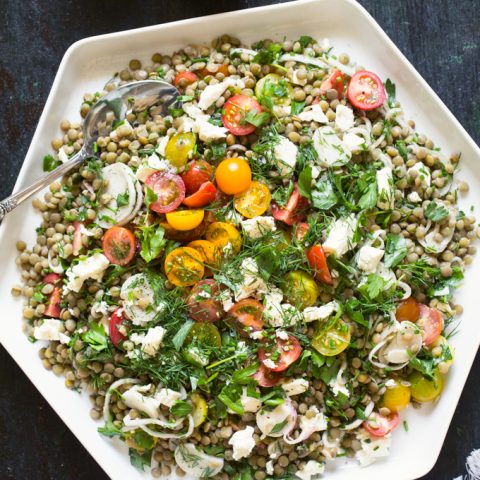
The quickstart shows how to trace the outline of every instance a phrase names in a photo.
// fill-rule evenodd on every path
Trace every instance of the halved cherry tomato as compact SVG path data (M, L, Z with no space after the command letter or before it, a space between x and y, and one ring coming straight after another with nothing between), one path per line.
M54 288L48 299L47 306L44 313L45 316L55 318L60 318L61 312L61 308L62 288L59 284L62 277L55 273L49 273L43 278L43 282L47 284L53 284Z
M109 322L109 335L112 342L118 349L121 340L125 340L128 338L125 334L121 332L119 328L122 326L126 319L123 308L119 307L111 315Z
M169 240L174 240L178 241L182 243L187 243L196 239L203 236L206 228L206 224L204 220L199 226L194 229L185 231L181 231L173 229L165 220L159 223L165 230L165 238Z
M303 309L314 305L320 292L317 284L311 275L303 271L296 270L287 273L284 275L282 289L287 301L297 307Z
M363 70L354 74L350 81L347 90L347 95L351 104L358 109L366 111L375 109L383 105L386 98L386 93L382 82L376 74Z
M237 94L232 97L225 103L224 108L225 113L222 115L221 119L224 126L226 128L233 134L238 136L243 135L248 135L254 132L257 127L246 120L246 116L251 112L257 114L261 113L262 108L258 102L254 98L241 94Z
M433 381L423 376L421 372L415 371L408 377L408 380L411 384L411 395L414 400L421 403L429 402L434 400L442 393L444 386L444 379L442 374L436 368L433 373Z
M345 78L343 73L338 70L333 70L321 84L320 87L320 93L325 94L327 90L334 89L338 92L338 98L341 99L343 95L345 84Z
M48 273L43 279L43 283L55 284L62 278L59 274L55 273Z
M386 407L392 412L398 412L408 406L410 402L411 395L411 391L409 386L404 385L400 382L396 381L394 386L388 386L383 396L381 403L382 407Z
M304 222L299 222L295 227L295 236L298 241L302 241L305 237L309 231L309 227L308 223Z
M443 317L441 313L438 309L434 308L427 307L426 305L420 304L419 307L420 318L418 319L417 324L424 332L424 345L429 345L437 340L441 334L443 330L444 324Z
M211 181L207 181L200 186L199 190L184 199L183 203L190 207L200 207L208 205L216 199L217 189Z
M272 387L278 384L282 378L282 374L278 373L279 372L274 372L266 367L262 363L257 371L252 377L258 382L259 386L267 388Z
M248 336L251 332L262 330L264 324L262 319L264 307L259 301L252 299L243 299L233 305L228 312L228 316L234 323L240 333Z
M112 264L124 266L128 264L134 257L136 249L136 242L134 234L129 229L122 227L116 226L107 230L104 235L102 242L102 247L105 255Z
M419 318L420 314L420 308L418 303L413 297L409 297L409 298L401 302L398 306L396 310L396 317L397 321L409 321L413 323L417 322Z
M210 68L206 67L202 69L197 72L200 76L205 77L210 75L214 76L218 73L222 73L225 76L229 76L230 74L228 70L228 65L226 64L212 64Z
M237 157L224 159L218 166L216 172L216 181L218 186L221 191L229 195L237 194L243 192L249 188L251 181L252 172L248 162L241 158Z
M199 426L207 419L208 407L207 403L204 397L198 393L196 391L190 395L190 400L193 407L192 416L194 423L195 428Z
M177 230L183 231L192 230L199 226L202 222L204 217L204 210L198 209L193 209L191 210L179 210L172 212L166 213L166 217L167 221L171 227Z
M318 323L312 341L312 346L320 353L325 356L334 356L339 354L345 350L350 344L351 334L349 325L339 318L333 325L326 329L321 322Z
M271 201L271 193L267 186L263 183L256 181L252 181L249 187L243 192L235 196L234 203L234 208L243 216L250 219L261 215L268 209Z
M195 160L188 164L184 173L182 173L182 178L184 182L187 194L190 195L198 191L199 189L204 183L212 180L214 175L214 171L213 166L204 160Z
M196 137L194 133L190 132L186 132L184 133L177 133L170 138L165 149L165 156L171 164L179 168L183 167L187 162L189 157L193 151L196 143Z
M303 220L305 218L307 209L309 204L308 200L300 195L297 184L295 184L294 189L289 199L285 208L280 208L274 201L272 204L272 213L274 218L287 224L288 225L292 225Z
M217 247L211 242L207 240L195 240L191 242L186 246L193 248L199 252L202 257L205 266L214 268L218 268L221 258L220 252L219 252ZM206 269L205 276L211 275L210 269Z
M225 248L231 247L233 253L238 253L242 245L242 241L240 233L233 225L225 222L212 222L207 228L205 234L205 238L216 246L221 252L222 255Z
M151 174L145 182L145 185L152 189L157 197L156 201L150 204L149 208L158 213L165 213L173 211L181 204L185 197L185 186L181 177L177 175L169 173L163 173L158 171Z
M369 417L363 424L364 427L370 435L377 437L383 437L393 431L398 425L400 419L398 413L391 413L388 417L381 415L377 412L373 412Z
M181 287L191 286L201 280L204 274L204 268L202 258L198 251L189 247L180 247L171 251L166 257L164 266L166 275L168 279L173 285Z
M312 269L314 273L314 278L321 282L326 283L324 284L332 285L333 281L327 264L326 257L321 245L315 245L307 251L307 257L309 264Z
M217 283L211 279L202 280L194 286L187 300L187 303L190 317L199 322L213 322L217 321L221 318L223 311L222 305L218 299L219 293L219 288Z
M183 88L197 81L198 79L197 75L195 73L188 71L183 71L185 72L181 72L176 75L173 81L174 86L177 87L179 86Z
M77 256L83 246L82 239L82 234L83 222L77 221L76 220L73 224L74 228L74 231L72 244L73 250L72 252L74 256Z
M288 335L288 340L283 340L277 337L276 340L276 347L268 351L263 348L259 349L258 354L259 359L262 363L265 366L274 372L281 372L285 370L299 358L302 352L302 348L297 338L292 335ZM274 368L269 367L270 363L269 360L275 364Z

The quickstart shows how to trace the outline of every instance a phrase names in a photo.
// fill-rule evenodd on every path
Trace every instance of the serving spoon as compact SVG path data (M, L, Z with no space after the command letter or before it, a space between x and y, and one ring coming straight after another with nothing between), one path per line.
M108 127L112 123L107 121L107 116L113 111L115 121L124 120L128 112L141 112L148 108L156 106L160 115L168 114L168 108L174 106L179 95L178 89L166 82L157 80L144 80L123 85L111 91L95 103L87 114L83 126L83 144L81 149L69 160L35 181L28 187L8 197L0 202L0 221L11 211L31 196L49 185L59 178L78 167L88 158L94 156L94 143L96 139L109 133Z

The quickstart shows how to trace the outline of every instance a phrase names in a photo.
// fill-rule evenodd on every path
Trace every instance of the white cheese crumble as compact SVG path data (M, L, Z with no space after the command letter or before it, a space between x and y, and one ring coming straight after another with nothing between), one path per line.
M249 257L243 260L240 267L240 271L243 277L243 283L236 285L235 300L237 301L257 295L260 293L265 293L269 291L267 285L259 275L258 266L256 262L253 258Z
M312 138L314 147L318 155L320 161L323 162L329 166L340 165L347 163L350 159L352 154L345 146L340 138L336 134L334 130L329 126L325 126L316 130Z
M288 139L283 136L274 148L273 153L276 160L276 165L279 172L284 177L288 176L292 173L295 166L296 165L298 149L297 145L296 145Z
M284 383L281 385L287 396L293 396L301 394L307 391L309 387L309 383L307 380L300 378L296 378Z
M315 104L305 108L302 112L297 115L300 121L305 122L309 122L313 121L324 124L329 121L319 104Z
M382 258L384 254L384 250L369 245L365 245L360 248L358 255L358 267L363 271L368 274L375 273L379 263Z
M255 446L255 441L253 437L254 430L252 426L247 426L244 430L240 430L234 433L230 438L228 443L233 446L233 459L238 461L243 458L248 457Z
M276 331L276 337L282 340L288 340L289 337L287 332L279 329L279 330Z
M340 392L341 393L348 397L350 396L350 392L346 386L346 382L343 376L344 369L346 365L343 365L340 369L336 377L330 381L328 385L333 392L334 396L338 396Z
M110 263L106 256L101 253L95 253L95 254L80 261L75 265L71 267L66 271L67 280L66 290L68 291L79 292L82 287L84 282L88 279L101 280Z
M375 462L377 459L388 456L390 452L391 441L391 437L387 436L383 437L375 437L371 436L363 429L357 433L357 439L360 440L361 445L361 449L356 452L355 457L363 468Z
M259 216L250 219L241 221L241 225L243 229L247 236L253 239L260 238L265 235L276 230L275 219L271 216Z
M269 460L266 464L266 473L269 475L273 475L274 473L274 469L272 460Z
M210 116L206 114L197 106L191 103L184 103L182 106L183 111L194 120L207 120L211 117Z
M341 257L351 249L355 247L356 243L352 241L355 232L357 221L356 217L352 214L347 217L336 220L330 228L326 239L322 246L324 250L330 253L334 253L337 257Z
M336 301L332 301L328 303L319 307L308 307L303 310L303 314L305 322L310 322L320 320L324 320L331 316L334 312L338 310L339 306Z
M275 362L270 359L266 359L262 361L264 362L263 363L267 368L272 369L276 368L277 366Z
M229 87L235 85L236 81L232 79L228 78L222 82L211 85L208 85L202 92L199 99L198 103L198 107L203 110L208 109L212 104L216 102L225 91Z
M243 390L242 394L240 398L240 402L243 407L245 412L255 413L259 411L262 405L261 399L249 396L247 392L247 388L243 388ZM258 390L256 392L260 393Z
M155 356L163 340L165 333L165 329L160 326L149 328L145 335L145 333L140 334L134 333L130 336L130 340L134 343L141 346L142 351L146 356L151 357ZM133 352L132 351L127 353L127 356Z
M170 408L178 401L180 400L185 396L181 393L167 388L162 388L155 394L155 398L159 401L159 404Z
M69 157L65 150L65 146L63 146L59 149L58 154L58 159L63 163L67 162L69 159Z
M302 431L304 430L312 433L326 430L328 427L327 419L322 411L321 413L316 406L311 406L308 410L305 415L301 415L299 419L299 427Z
M226 128L215 125L207 121L203 120L196 120L193 126L193 131L198 134L200 139L206 143L210 143L213 141L225 138L228 132Z
M70 340L70 337L62 332L63 322L59 320L53 319L44 319L41 325L34 327L33 337L38 340L60 341L63 344L68 344Z
M156 152L162 156L163 157L165 157L165 152L167 144L168 144L169 138L168 136L164 136L157 140L157 145Z
M319 476L324 473L325 467L323 463L318 462L314 460L309 460L302 469L297 471L295 475L302 480L318 480Z
M355 134L351 132L344 133L344 135L342 140L343 144L347 147L349 151L353 153L357 152L361 150L365 147L365 138L361 136Z
M379 209L385 210L389 210L393 208L394 204L394 193L393 176L392 169L388 167L384 167L376 172L377 186L378 196L377 205Z
M354 126L354 117L353 110L350 108L339 103L336 109L335 125L338 129L342 131L346 131L350 129Z

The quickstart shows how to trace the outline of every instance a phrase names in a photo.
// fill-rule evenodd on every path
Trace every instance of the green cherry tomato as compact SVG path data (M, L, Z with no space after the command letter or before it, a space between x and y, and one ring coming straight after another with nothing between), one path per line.
M309 274L303 271L293 271L287 273L283 278L284 283L282 289L288 302L301 309L314 305L319 295L319 288L313 277Z
M442 375L435 369L433 381L426 378L418 371L413 372L408 378L408 380L411 384L411 395L414 400L421 403L433 401L442 393L444 385L444 380Z
M179 168L183 167L187 162L191 153L194 149L196 142L196 137L194 133L189 132L187 133L181 133L173 135L168 142L165 149L165 155L171 164Z
M318 322L314 334L312 341L312 346L320 353L325 356L334 356L339 354L345 350L349 346L351 337L350 328L348 324L339 318L333 325L328 328L325 328L325 322Z
M195 323L192 326L185 340L182 355L186 361L194 365L203 367L209 364L209 356L207 352L207 347L212 347L217 348L221 347L221 336L217 327L210 323Z

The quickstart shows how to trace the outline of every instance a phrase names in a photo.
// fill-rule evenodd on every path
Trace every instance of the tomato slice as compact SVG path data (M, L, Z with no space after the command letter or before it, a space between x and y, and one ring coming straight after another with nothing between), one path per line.
M221 318L223 311L222 304L218 301L219 289L218 285L213 279L207 279L199 282L193 287L187 301L190 317L199 322L213 322L217 321Z
M118 328L122 326L126 319L123 308L119 307L112 313L109 322L109 335L111 340L115 347L119 348L120 342L125 340L128 338Z
M378 437L383 437L391 432L398 426L400 418L398 413L391 413L388 417L381 415L377 412L373 412L369 417L363 424L364 428L373 436Z
M199 190L184 199L183 202L186 205L190 207L202 207L208 205L216 199L217 189L211 181L207 181L200 186Z
M325 94L327 90L334 89L338 92L338 98L341 99L343 95L344 91L345 83L345 78L343 73L338 70L333 70L323 82L321 83L320 88L321 94Z
M60 306L62 295L62 288L59 284L62 277L55 273L48 273L43 279L44 283L54 284L54 288L48 299L47 306L44 313L45 316L55 318L60 318L61 312L61 306Z
M136 249L136 242L134 234L129 229L122 227L116 226L107 230L103 237L102 246L105 255L112 264L124 266L128 264L134 257Z
M347 90L347 95L351 104L358 109L366 111L375 109L383 105L386 98L386 94L385 89L381 80L375 73L363 70L354 74L350 81Z
M438 309L434 308L427 307L426 305L420 304L419 309L420 318L418 319L417 324L424 332L424 345L429 345L437 340L443 331L444 325L443 317L441 313Z
M417 301L413 297L409 297L409 298L401 302L398 306L396 310L396 319L400 322L405 321L409 321L413 323L417 322L420 316L420 307Z
M224 126L226 128L233 134L238 136L251 134L256 130L256 126L247 121L247 115L251 112L258 114L262 112L262 106L253 98L245 95L239 94L233 96L225 103L224 108L225 113L222 115L221 119Z
M75 221L73 224L74 227L74 231L72 244L73 250L72 252L74 256L78 255L83 245L82 240L82 231L83 223L79 221Z
M295 184L294 189L289 199L285 208L280 208L274 201L272 204L272 213L275 219L290 225L300 222L305 218L307 209L309 205L308 199L305 198L300 195L297 184Z
M204 160L197 160L189 163L185 171L182 175L182 179L184 182L187 194L191 195L199 190L199 189L204 183L213 180L214 171L213 166Z
M253 332L262 330L264 324L262 320L264 308L263 304L256 300L252 299L243 299L233 305L228 312L228 316L234 323L240 333L247 336Z
M274 372L281 372L285 370L299 358L302 352L302 348L297 338L292 335L288 335L288 339L284 340L277 337L276 342L276 347L268 351L262 348L258 350L258 356L263 365ZM276 367L270 368L270 362L274 363Z
M230 224L225 222L214 222L207 226L205 234L205 238L216 246L220 250L222 255L223 255L226 249L236 253L240 251L242 244L242 238L240 233L237 228Z
M327 264L326 257L321 245L316 245L307 251L307 257L309 264L313 271L315 279L325 284L332 285L333 281Z
M278 384L282 378L282 374L278 373L279 372L274 372L266 367L262 363L259 368L253 377L258 382L259 386L267 388L272 387Z
M173 211L181 204L185 197L185 185L181 177L175 174L158 172L153 172L144 183L153 190L157 197L156 201L150 204L149 208L158 213L167 213Z
M267 186L263 183L253 180L247 190L239 194L235 195L234 204L234 208L243 216L250 219L262 215L269 207L271 200L271 193Z
M174 79L173 83L175 87L185 87L197 81L198 79L197 75L194 73L189 71L185 71L177 74Z

